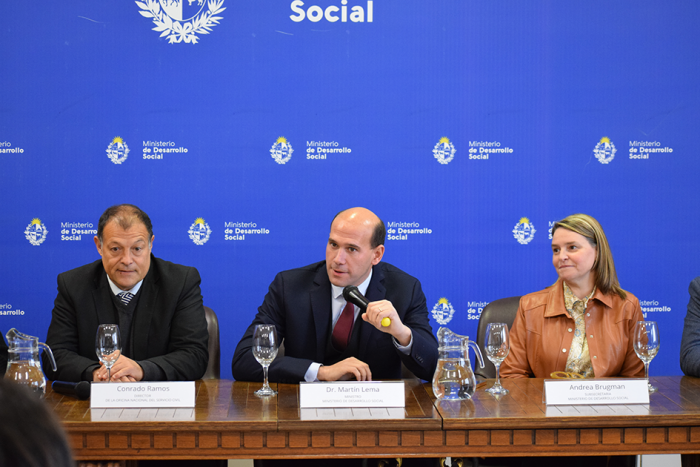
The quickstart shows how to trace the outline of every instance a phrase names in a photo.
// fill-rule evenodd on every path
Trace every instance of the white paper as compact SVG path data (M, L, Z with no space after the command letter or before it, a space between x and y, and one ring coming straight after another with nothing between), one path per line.
M188 382L140 382L118 383L91 383L90 408L96 408L191 408L195 406L195 384L193 380Z
M544 381L545 397L546 405L601 405L624 404L649 404L649 393L646 379L561 379ZM606 412L606 410L598 409L598 413Z

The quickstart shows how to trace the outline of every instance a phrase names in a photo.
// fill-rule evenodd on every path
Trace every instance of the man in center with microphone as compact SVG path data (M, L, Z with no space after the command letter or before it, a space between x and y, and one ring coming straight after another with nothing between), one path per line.
M364 381L401 378L401 361L417 377L427 380L432 378L438 358L437 343L429 323L426 300L418 280L390 264L382 262L386 232L384 224L375 214L364 208L352 208L338 213L332 222L324 261L277 274L255 318L237 346L232 363L233 376L236 380L263 381L263 370L252 354L252 335L257 324L275 324L280 342L284 339L284 356L275 360L269 368L270 381L283 383L348 380ZM361 308L346 301L342 292L346 286L355 286L368 302L364 314Z

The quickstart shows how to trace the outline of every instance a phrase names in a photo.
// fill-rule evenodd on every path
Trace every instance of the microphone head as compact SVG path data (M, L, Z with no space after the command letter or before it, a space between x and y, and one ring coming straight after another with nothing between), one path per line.
M67 395L78 398L80 400L85 400L90 397L91 387L91 383L86 381L76 382L53 381L52 386L53 391L60 394Z
M343 296L347 302L351 303L359 307L363 313L365 311L369 302L360 292L356 286L349 285L351 286L346 286L343 290Z
M91 390L91 383L87 381L82 381L76 384L75 391L76 397L80 400L86 400L90 398Z
M346 301L351 301L350 296L351 293L357 291L355 292L359 293L359 291L356 286L350 285L343 288L343 296Z

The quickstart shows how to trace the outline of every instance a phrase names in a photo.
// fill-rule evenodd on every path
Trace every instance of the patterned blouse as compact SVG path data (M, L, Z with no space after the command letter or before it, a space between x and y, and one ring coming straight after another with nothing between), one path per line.
M565 371L577 373L586 378L591 378L595 377L592 365L587 341L585 319L585 310L589 300L597 290L595 286L589 295L582 300L575 296L565 281L563 284L565 304L566 309L575 321L575 331L569 354L567 359Z

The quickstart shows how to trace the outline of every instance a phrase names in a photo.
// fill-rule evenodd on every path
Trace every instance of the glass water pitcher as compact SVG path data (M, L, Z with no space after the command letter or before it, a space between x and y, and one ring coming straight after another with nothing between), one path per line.
M56 371L56 364L52 351L45 343L39 342L37 337L27 335L20 332L14 328L8 331L6 335L8 346L8 359L5 377L18 383L27 385L31 390L42 396L45 394L46 380L41 364L39 356L39 347L43 348L47 353L51 362L53 370Z
M483 359L479 347L466 336L459 335L454 333L446 327L440 327L437 334L439 349L439 357L432 383L434 395L440 400L467 400L471 398L476 388L476 378L471 366L468 351L469 347L473 348L480 366L484 367Z

